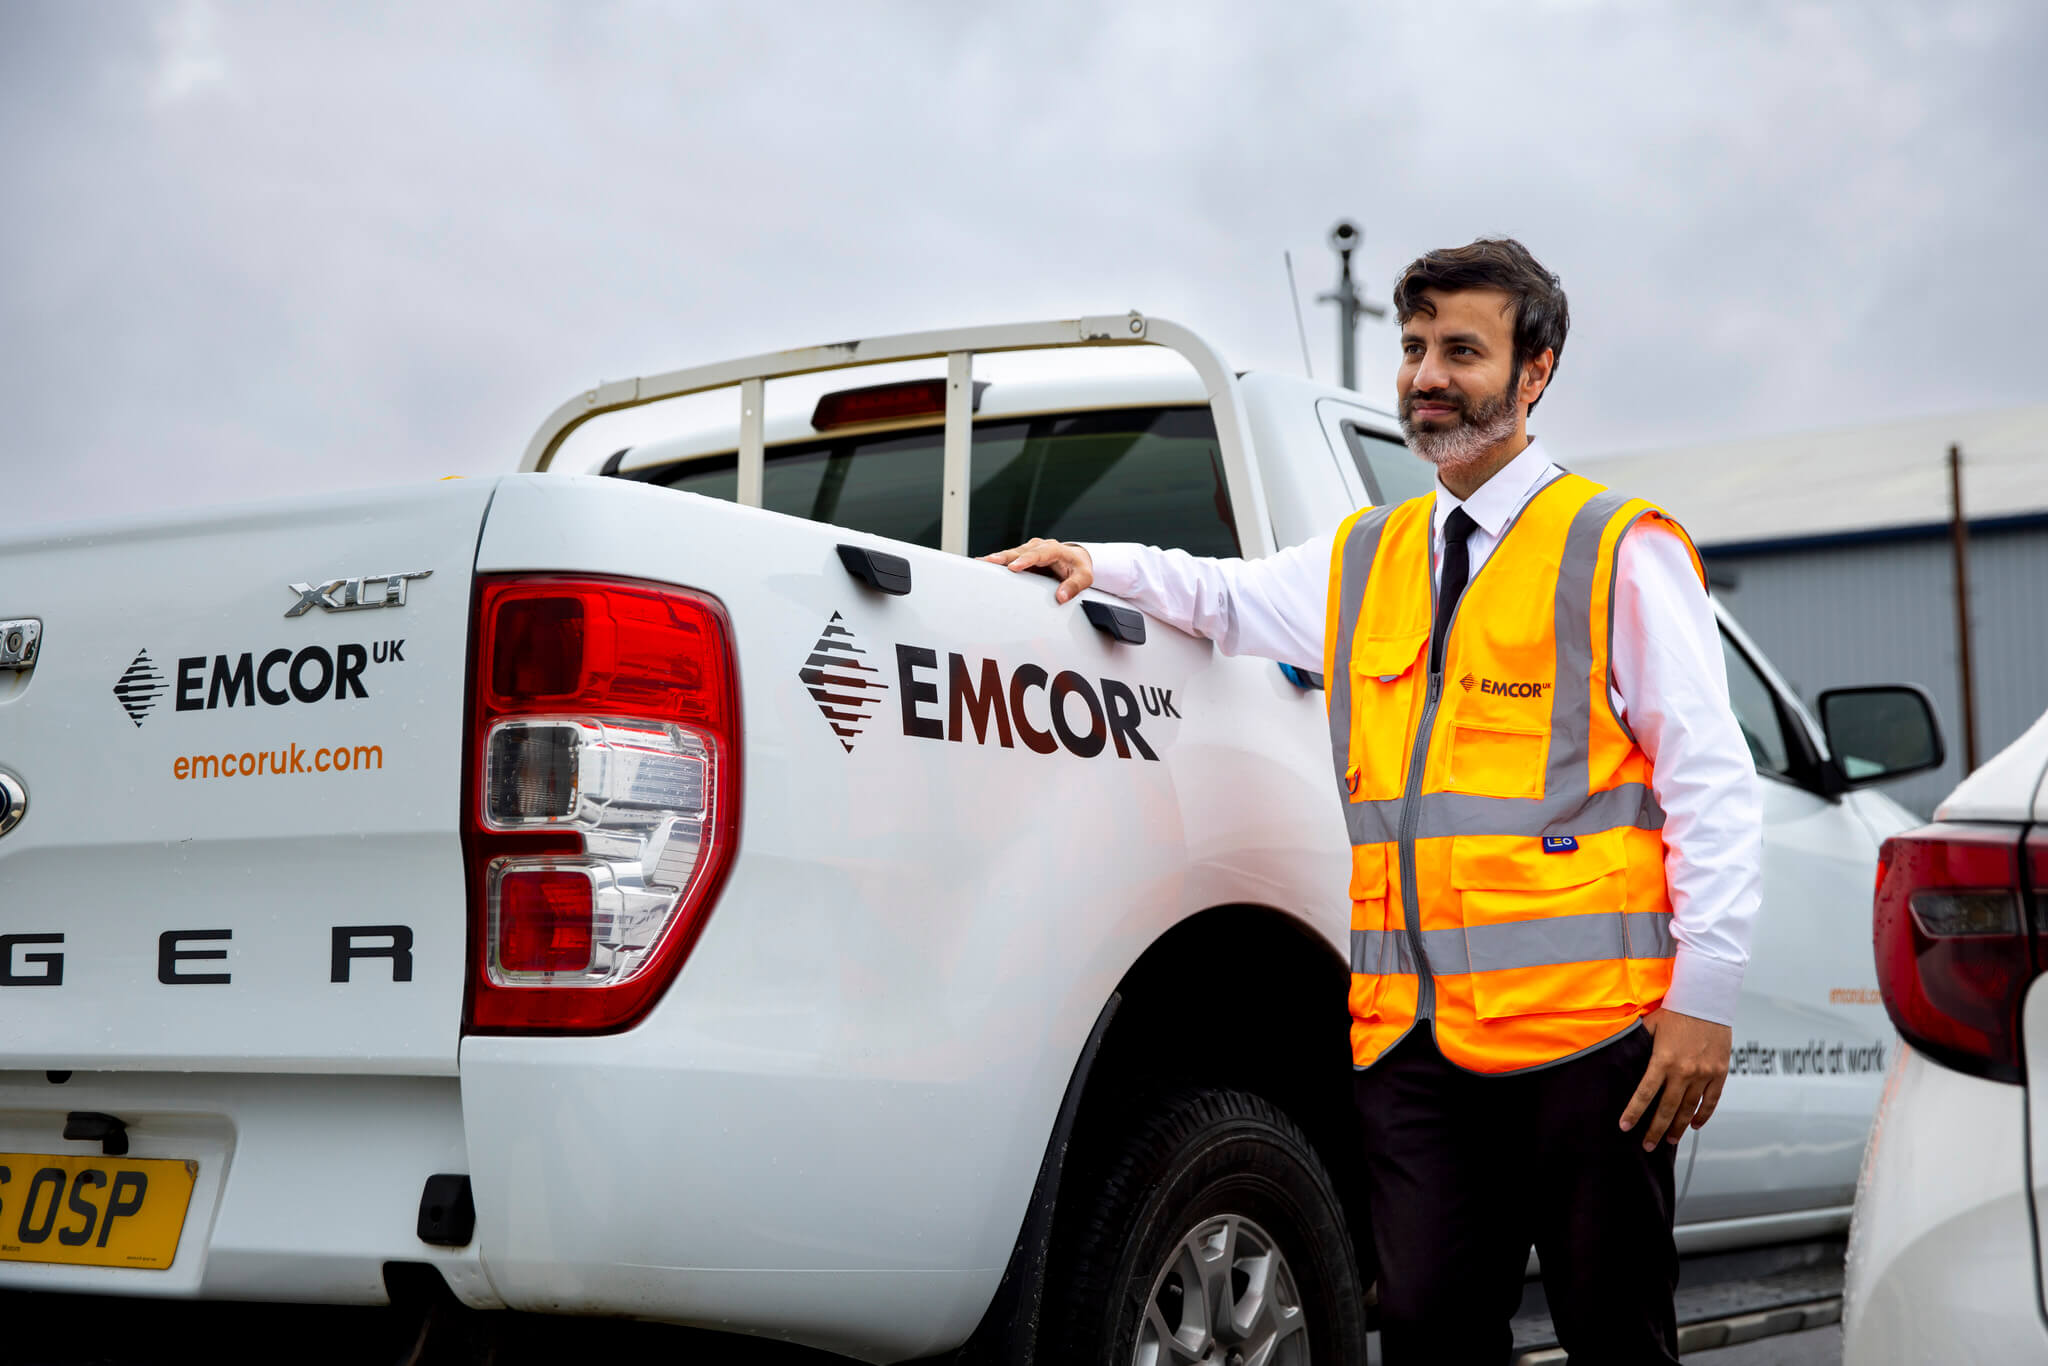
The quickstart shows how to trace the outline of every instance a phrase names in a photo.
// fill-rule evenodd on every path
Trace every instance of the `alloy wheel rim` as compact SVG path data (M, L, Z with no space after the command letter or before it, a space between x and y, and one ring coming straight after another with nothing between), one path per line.
M1306 1318L1296 1280L1278 1243L1253 1221L1235 1213L1206 1217L1171 1248L1153 1279L1135 1342L1133 1366L1306 1366L1310 1359Z

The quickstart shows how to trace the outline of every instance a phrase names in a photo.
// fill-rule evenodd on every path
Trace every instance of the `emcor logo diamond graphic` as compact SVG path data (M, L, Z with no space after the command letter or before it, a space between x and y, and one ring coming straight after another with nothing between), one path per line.
M1474 688L1476 681L1474 675L1469 672L1459 680L1461 685L1465 691L1469 692Z
M866 655L849 628L842 624L841 614L835 612L819 637L799 674L841 744L849 754L888 686L879 671L865 661Z
M139 652L114 686L113 693L136 726L140 726L167 686L167 681L144 650Z

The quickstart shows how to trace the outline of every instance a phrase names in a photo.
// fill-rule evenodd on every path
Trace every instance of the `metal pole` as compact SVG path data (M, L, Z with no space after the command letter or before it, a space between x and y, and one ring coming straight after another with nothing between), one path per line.
M1960 454L1959 445L1951 444L1947 451L1950 487L1953 570L1956 598L1955 621L1961 694L1961 707L1965 774L1972 772L1979 766L1973 675L1968 575L1968 533L1963 509Z
M1351 269L1352 253L1363 239L1362 230L1349 220L1340 220L1330 231L1328 240L1340 259L1340 272L1337 289L1317 297L1319 302L1335 302L1339 309L1340 381L1345 388L1356 390L1356 330L1360 316L1384 317L1387 311L1385 306L1367 302L1356 289Z
M1348 389L1356 390L1356 337L1358 301L1351 271L1352 250L1347 249L1340 251L1340 276L1338 290L1340 305L1340 324L1341 384Z

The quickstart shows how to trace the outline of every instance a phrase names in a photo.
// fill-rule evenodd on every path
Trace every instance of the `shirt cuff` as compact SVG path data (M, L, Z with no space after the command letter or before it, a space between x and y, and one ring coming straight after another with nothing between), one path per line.
M1076 543L1089 555L1092 563L1093 587L1102 592L1115 597L1128 597L1138 584L1136 546L1111 543Z
M1740 994L1745 967L1690 950L1682 945L1677 948L1671 985L1663 1000L1663 1008L1699 1019L1732 1027Z

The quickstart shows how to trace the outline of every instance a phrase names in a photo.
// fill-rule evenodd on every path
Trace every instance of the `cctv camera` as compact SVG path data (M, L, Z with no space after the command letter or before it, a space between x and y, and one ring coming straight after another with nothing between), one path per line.
M1329 232L1329 242L1333 249L1342 252L1347 252L1356 248L1362 240L1363 233L1352 221L1345 219L1337 222Z

